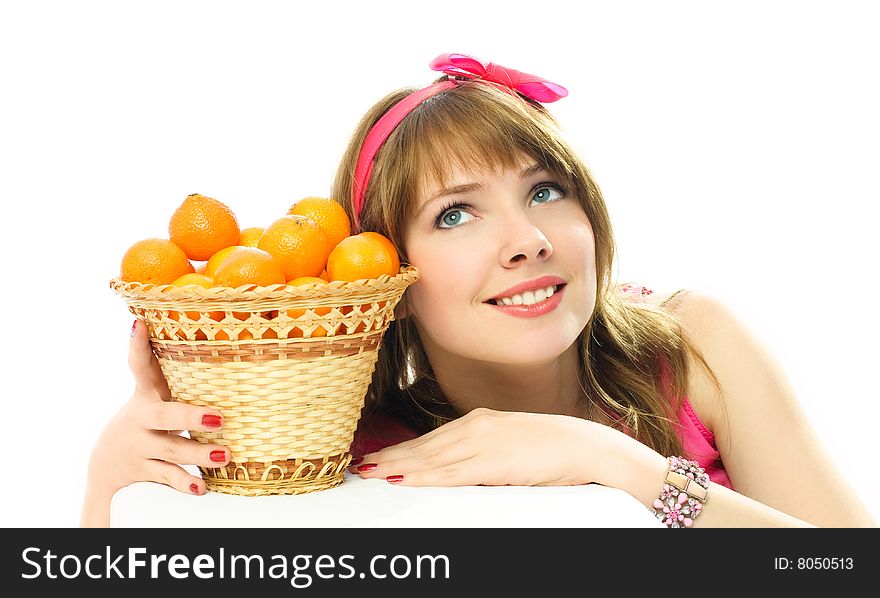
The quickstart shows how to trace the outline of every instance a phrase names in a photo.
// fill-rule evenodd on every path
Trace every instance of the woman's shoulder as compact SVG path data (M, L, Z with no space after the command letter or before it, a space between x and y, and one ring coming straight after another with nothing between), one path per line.
M680 325L684 336L701 356L702 362L690 355L687 394L689 401L699 417L720 442L729 442L732 414L737 413L750 415L738 417L740 422L748 420L762 409L757 397L765 393L774 394L769 389L786 387L785 377L767 350L727 301L707 292L690 289L681 289L671 294L664 304L664 308Z
M684 335L702 356L706 357L708 352L712 353L713 361L717 360L719 353L728 355L729 351L719 351L719 342L724 343L723 332L726 322L733 321L733 316L719 299L706 292L688 288L675 288L643 287L639 285L628 285L630 288L623 291L630 293L638 292L643 302L661 308L678 322ZM720 393L711 372L708 372L702 363L689 357L689 375L685 393L689 403L698 417L709 431L715 433L723 415L724 408Z

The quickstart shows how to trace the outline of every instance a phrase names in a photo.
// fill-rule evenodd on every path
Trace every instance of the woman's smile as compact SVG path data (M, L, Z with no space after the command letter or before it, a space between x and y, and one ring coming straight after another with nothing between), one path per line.
M513 316L530 318L544 315L556 309L562 301L564 290L564 284L557 287L552 286L535 292L527 291L521 295L517 295L502 298L500 303L489 301L488 305L502 313Z

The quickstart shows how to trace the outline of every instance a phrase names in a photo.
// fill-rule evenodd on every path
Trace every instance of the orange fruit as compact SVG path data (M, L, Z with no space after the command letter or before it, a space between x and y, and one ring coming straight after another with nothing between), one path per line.
M244 246L257 247L260 239L265 229L262 227L252 227L241 230L237 245Z
M200 261L207 260L219 250L237 243L240 235L239 225L233 211L225 204L215 199L198 194L191 194L180 204L171 217L169 224L170 239L184 251L189 259Z
M184 251L170 240L155 238L149 238L135 243L126 251L121 261L120 276L122 281L161 285L169 284L185 274L194 272L194 267L189 261Z
M284 283L283 272L275 259L268 253L253 247L237 246L231 246L220 251L207 262L216 267L214 281L214 286L226 286L236 288L243 285L255 284L261 286L266 286ZM255 336L248 330L240 330L237 340L253 340ZM250 312L232 312L233 319L246 320L250 318ZM230 336L223 330L215 332L214 340L230 340ZM274 330L263 330L262 339L273 338L278 338ZM225 320L226 312L212 312L211 317L217 321ZM267 317L271 312L265 312L261 315ZM213 258L219 255L218 259Z
M319 277L320 278L328 282L330 282L329 274L327 272L326 267L322 272Z
M328 282L318 277L305 276L297 278L286 283L292 286L306 286L310 284L328 284ZM293 319L302 317L305 313L305 309L291 309L287 311L287 315ZM327 336L327 332L325 328L319 325L311 333L310 337L323 337ZM288 338L296 338L303 337L303 331L298 327L294 327L288 334ZM329 314L333 308L328 307L314 308L314 313L319 316L323 316Z
M288 215L280 218L267 227L258 244L258 248L267 252L274 256L284 271L285 280L291 280L304 276L318 277L326 265L328 256L332 248L325 234L314 220L300 215Z
M261 249L249 247L242 247L233 252L218 266L214 276L214 286L222 286L236 288L243 285L250 285L267 286L277 284L284 284L286 280L282 268L272 255Z
M214 285L211 277L201 273L187 273L178 278L171 283L173 286L182 287L192 285L200 286L204 288L209 288Z
M360 234L366 237L377 241L384 246L391 257L392 263L391 269L393 270L395 276L399 271L400 265L399 256L395 247L391 240L379 233L370 231L367 231Z
M208 260L205 265L204 274L210 277L214 276L219 266L234 250L245 247L243 246L234 245L232 246L226 247L213 254Z
M327 264L327 271L331 280L351 281L377 278L383 274L394 276L399 272L399 257L388 239L377 233L361 233L343 239L332 251L328 257Z
M351 234L350 220L341 204L333 199L320 197L307 197L296 202L288 211L288 215L300 215L314 220L326 235L332 249L344 238Z
M287 284L293 286L305 286L312 283L321 284L325 284L330 281L327 281L319 277L308 276L304 276L288 281Z

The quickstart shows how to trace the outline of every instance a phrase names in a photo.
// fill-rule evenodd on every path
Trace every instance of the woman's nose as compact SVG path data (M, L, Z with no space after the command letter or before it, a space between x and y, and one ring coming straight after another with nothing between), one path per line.
M506 239L500 256L502 263L505 267L514 267L525 263L547 260L553 252L553 247L541 229L527 218L522 217L513 222L507 222Z

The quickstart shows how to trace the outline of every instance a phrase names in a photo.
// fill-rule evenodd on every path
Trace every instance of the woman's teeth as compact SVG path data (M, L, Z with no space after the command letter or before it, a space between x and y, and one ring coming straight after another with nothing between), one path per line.
M527 291L521 294L516 294L509 297L505 297L493 300L493 303L497 305L533 305L541 302L552 296L557 290L557 286L550 286L544 289L539 289L535 291Z

